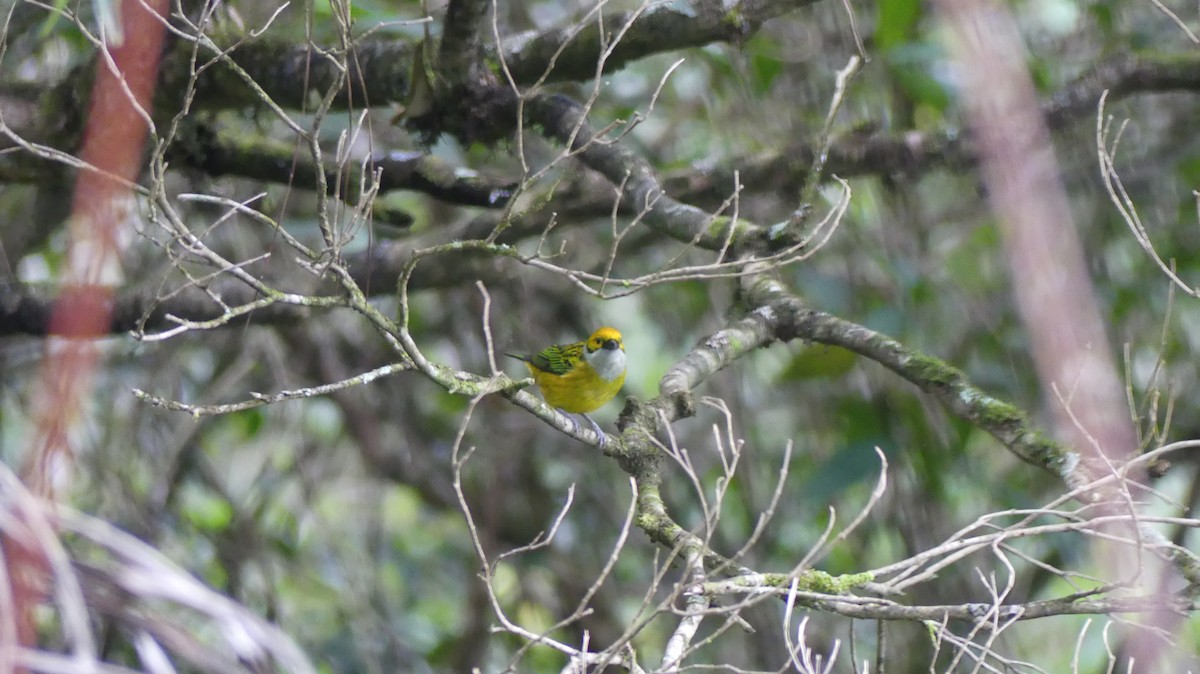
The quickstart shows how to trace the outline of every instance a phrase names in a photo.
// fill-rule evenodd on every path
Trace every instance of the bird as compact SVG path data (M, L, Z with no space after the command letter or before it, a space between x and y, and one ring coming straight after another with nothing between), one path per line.
M625 352L621 333L613 327L605 326L599 328L584 341L567 344L549 346L534 354L505 353L509 356L525 363L548 404L568 414L579 414L590 423L603 445L606 437L597 424L587 413L598 409L616 396L623 384L627 373ZM577 431L579 426L571 419Z

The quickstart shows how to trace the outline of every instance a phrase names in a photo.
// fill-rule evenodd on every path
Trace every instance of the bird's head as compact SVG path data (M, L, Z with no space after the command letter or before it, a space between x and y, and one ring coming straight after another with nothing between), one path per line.
M607 381L625 373L626 363L622 337L619 331L614 328L606 326L598 329L586 341L584 353L585 360Z
M611 327L606 326L598 329L590 336L586 343L586 348L588 352L593 353L600 349L609 350L623 350L623 344L622 337L619 331Z

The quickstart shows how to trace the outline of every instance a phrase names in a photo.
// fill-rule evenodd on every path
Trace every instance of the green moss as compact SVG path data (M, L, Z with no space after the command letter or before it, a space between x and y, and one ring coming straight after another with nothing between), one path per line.
M639 512L635 520L636 525L656 539L665 538L665 530L670 528L672 524L670 518L663 514L643 511Z
M731 236L732 227L732 241L737 242L753 229L753 225L741 218L735 219L728 216L716 216L705 229L704 236L707 240L715 242L722 242Z
M746 22L745 17L737 6L736 6L727 11L721 20L723 24L735 28L741 28Z
M1023 423L1027 421L1023 412L1012 404L998 400L989 396L981 396L976 402L981 412L981 420L984 424L993 425L999 425L1016 422Z
M817 570L810 570L800 575L797 585L798 589L811 592L817 592L827 594L842 594L855 587L873 579L873 574L866 572L834 576L826 572Z
M1062 476L1066 472L1067 458L1071 451L1067 446L1048 437L1039 431L1027 431L1020 437L1020 442L1029 448L1029 458L1039 465L1054 471Z
M865 572L835 576L823 571L812 569L794 577L786 574L764 574L760 576L742 577L734 579L735 583L747 587L772 587L780 589L790 589L794 580L798 591L835 595L843 594L856 587L873 580L874 576L869 572Z
M951 385L963 381L965 377L962 371L937 358L923 355L914 355L907 359L906 366L915 378L922 381L946 385Z

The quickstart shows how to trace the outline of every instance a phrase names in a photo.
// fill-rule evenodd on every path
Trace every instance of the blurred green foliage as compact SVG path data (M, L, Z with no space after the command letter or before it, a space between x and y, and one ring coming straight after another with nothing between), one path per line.
M645 615L643 599L666 596L652 578L667 553L635 530L584 619L558 627L588 592L616 543L630 499L628 480L613 462L555 432L494 395L474 405L409 372L330 396L202 419L134 403L127 391L135 387L191 403L213 404L338 380L397 360L384 340L347 312L317 312L283 326L238 322L223 330L123 349L110 344L80 457L74 501L157 544L187 569L281 623L327 672L561 670L566 659L542 645L512 663L523 642L491 631L497 621L481 584L476 542L492 559L549 531L572 486L576 497L548 547L506 559L493 569L496 603L525 629L570 643L608 644ZM777 511L744 562L764 571L788 571L817 544L833 510L841 527L865 505L887 457L890 489L857 533L829 548L815 565L834 573L859 572L917 553L988 511L1041 505L1063 488L878 365L838 347L774 345L726 367L694 393L726 406L698 404L699 415L673 425L674 442L688 450L705 499L712 499L732 446L741 446L740 470L725 495L713 545L730 554L744 543L770 502L788 444L794 449ZM1048 395L1033 379L1028 343L1011 305L1001 237L974 169L933 163L895 172L864 171L850 179L852 208L825 248L781 274L809 303L947 360L987 390L1041 418ZM767 23L745 42L653 55L600 78L591 118L595 126L645 116L620 142L665 173L747 170L764 154L788 160L821 129L837 71L855 51L842 3L819 3ZM524 376L502 352L579 338L602 322L624 330L631 364L625 394L653 398L664 371L739 312L736 279L669 282L611 302L593 301L565 277L513 264L486 280L490 312L473 283L412 293L409 329L428 357L452 367L490 375L489 347L503 372ZM1063 176L1115 343L1128 349L1131 397L1139 407L1152 388L1190 391L1197 378L1196 306L1178 295L1168 321L1166 281L1115 213L1096 177L1093 118L1084 117L1057 135ZM871 59L849 88L834 136L865 128L892 134L966 134L937 22L917 0L851 3ZM1197 116L1187 95L1121 100L1108 111L1133 123L1117 165L1159 251L1186 279L1197 273ZM1071 2L1043 17L1028 2L1009 2L1029 30L1031 73L1045 95L1073 79L1082 68L1063 54L1128 53L1146 43L1192 48L1154 9L1115 2ZM0 438L6 463L20 465L39 345L8 339L0 347ZM605 211L511 243L527 253L540 243L554 263L603 274L615 238ZM306 188L179 173L180 187L241 198L276 189L269 210L310 243L320 236ZM729 632L694 656L760 671L781 666L777 605L759 615L758 634ZM85 60L86 44L61 20L45 35L13 33L3 75ZM640 222L616 251L616 276L634 276L673 265L714 263L711 255L651 235ZM1052 671L1068 671L1071 648L1048 654L1045 643L1072 644L1084 619L1071 619L1013 629L1010 650ZM738 216L762 223L780 222L800 206L797 180L766 174L738 195ZM381 26L389 36L421 36L419 2L355 2L349 15L359 34ZM453 236L481 210L456 208L415 193L393 198L416 219L412 236ZM503 37L587 13L590 2L500 3L497 26ZM443 138L430 151L490 175L519 178L518 144L462 147ZM302 41L308 21L317 43L337 34L328 0L280 13L270 36ZM670 510L684 526L703 530L701 499L682 466L670 463L663 489ZM913 600L934 604L980 599L972 560L943 570L936 589L923 588ZM241 221L212 228L213 245L246 257L262 248L290 256L271 235ZM51 278L64 263L61 233L5 262L29 280ZM142 234L125 269L131 284L152 287L169 277L152 236ZM418 147L384 112L372 112L371 150ZM646 665L659 657L675 623L659 616L632 640ZM1030 555L1081 556L1078 538L1058 536L1013 544ZM1017 593L1033 600L1074 592L1056 575L1025 568L1031 581ZM813 627L818 643L859 633L861 648L875 647L863 624L831 618ZM924 671L933 647L922 637L895 649L895 671ZM275 2L238 0L224 5L254 27L278 9ZM0 185L3 212L37 215L31 196ZM556 152L529 133L520 147L535 170ZM1100 626L1091 627L1082 671L1101 671ZM1181 395L1172 438L1194 435L1189 403ZM263 134L283 134L282 126L260 111L249 121ZM546 85L582 101L593 82ZM321 132L332 141L354 121L343 114ZM195 230L209 233L211 213L186 210ZM545 179L568 182L584 171L568 163ZM595 415L611 432L621 399ZM731 179L702 197L719 202L734 191ZM471 508L477 542L469 531L455 488ZM1169 495L1191 505L1186 484L1170 484ZM1161 354L1167 372L1159 382L1148 379ZM380 297L375 305L395 317L395 298ZM374 245L366 229L349 248ZM471 451L457 485L453 466ZM436 256L421 265L454 265ZM1194 477L1194 461L1176 469ZM1194 619L1180 640L1197 635Z

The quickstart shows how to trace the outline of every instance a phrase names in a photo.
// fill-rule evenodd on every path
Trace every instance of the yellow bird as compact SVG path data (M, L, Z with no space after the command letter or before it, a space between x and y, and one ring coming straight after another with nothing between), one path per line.
M595 422L586 413L598 409L613 398L621 388L626 376L626 360L622 337L617 329L605 326L598 329L585 341L570 344L550 346L533 355L508 353L510 357L524 361L548 404L569 414L579 414L589 421L603 444L605 436Z

